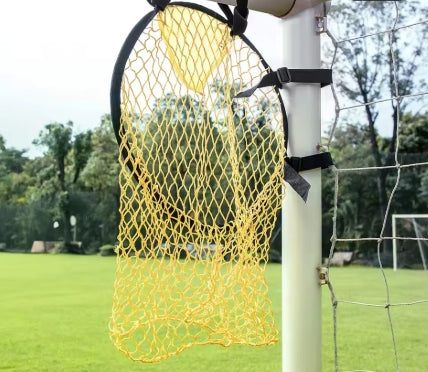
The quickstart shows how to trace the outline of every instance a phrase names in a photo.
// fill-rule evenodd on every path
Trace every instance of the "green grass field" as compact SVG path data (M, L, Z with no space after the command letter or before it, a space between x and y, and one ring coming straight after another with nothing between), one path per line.
M88 256L9 254L3 252L0 256L0 371L103 371L229 371L281 371L281 345L262 347L234 346L227 348L216 346L200 346L192 348L166 361L155 364L134 363L116 350L109 339L107 326L110 314L115 266L115 259L111 257ZM384 308L364 307L340 303L338 310L339 371L357 370L394 371L395 365L387 314ZM428 303L413 306L393 307L391 311L396 337L401 372L428 371ZM354 267L332 269L331 277L339 299L385 304L385 287L379 269ZM428 272L402 270L398 272L387 271L391 294L391 302L405 302L428 298ZM328 289L323 287L323 371L333 371L332 314ZM278 326L281 318L281 266L272 264L268 266L266 275L270 286L270 293Z

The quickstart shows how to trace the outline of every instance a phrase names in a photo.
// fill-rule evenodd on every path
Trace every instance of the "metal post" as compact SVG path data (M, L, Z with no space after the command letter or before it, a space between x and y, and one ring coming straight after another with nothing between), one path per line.
M249 9L271 14L281 18L287 17L296 14L305 9L314 7L315 6L328 1L329 0L248 0L248 5ZM237 4L237 0L210 0L216 2L230 5L234 6Z
M392 216L392 235L393 241L392 239L393 249L393 270L396 271L397 271L397 248L396 229L396 216L394 213Z
M397 247L397 234L396 227L397 219L408 219L412 221L416 236L416 238L419 239L420 235L419 230L415 221L415 218L428 218L428 214L392 214L392 227L393 249L393 268L395 272L398 266ZM425 270L426 266L426 262L425 257L421 243L421 240L417 240L419 248L423 264Z
M78 224L74 225L73 230L74 228L73 233L73 241L76 242L77 240L77 225Z
M414 217L412 220L412 222L417 240L418 246L422 261L424 271L427 271L427 266L424 252L421 240L420 239L421 237L418 226Z
M283 245L282 288L283 292L282 309L283 372L321 372L321 289L318 269L321 263L321 171L317 169L301 173L303 177L311 184L310 194L306 204L290 187L287 188L282 217ZM321 133L320 114L320 84L288 84L284 92L289 121L289 140L288 155L305 156L317 153L317 146L320 142ZM316 31L315 17L320 15L318 9L310 8L285 20L281 20L283 37L283 66L291 68L320 68L320 39Z

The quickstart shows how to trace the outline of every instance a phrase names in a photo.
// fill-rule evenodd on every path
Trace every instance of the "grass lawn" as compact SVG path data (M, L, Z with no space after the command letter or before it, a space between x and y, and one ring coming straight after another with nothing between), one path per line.
M281 371L281 345L262 347L234 346L227 348L216 346L202 346L194 347L177 356L156 364L144 364L131 362L113 346L109 338L107 324L110 316L115 264L114 257L54 255L31 255L1 253L0 258L0 371L77 371L205 371L255 371L260 372ZM364 307L340 303L338 309L339 371L358 370L395 371L390 330L386 310L382 308ZM428 303L417 305L391 308L401 371L415 372L428 370ZM339 299L385 304L385 287L379 269L350 267L331 270L331 277ZM428 273L402 270L396 273L387 270L391 293L391 302L404 302L428 298ZM323 371L333 371L332 314L328 289L323 287ZM278 326L280 328L281 300L280 280L281 266L272 264L268 266L266 275L270 286L270 293Z

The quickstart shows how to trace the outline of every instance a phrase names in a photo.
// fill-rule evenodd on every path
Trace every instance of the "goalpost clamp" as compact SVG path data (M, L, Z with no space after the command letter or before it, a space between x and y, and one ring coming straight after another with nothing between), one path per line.
M318 267L317 269L319 273L320 285L328 285L330 281L329 280L329 269L326 267Z

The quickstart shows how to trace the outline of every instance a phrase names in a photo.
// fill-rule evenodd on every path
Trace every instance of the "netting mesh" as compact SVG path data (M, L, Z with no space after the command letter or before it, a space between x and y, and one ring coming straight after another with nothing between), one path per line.
M251 98L238 100L233 98L238 91L256 84L267 69L260 56L239 36L230 36L230 29L226 24L202 11L176 5L171 5L155 15L142 32L127 59L121 85L120 156L121 169L119 182L121 187L117 269L110 332L115 345L132 359L147 362L159 361L197 344L219 344L225 346L238 343L253 345L272 344L278 340L264 274L270 239L282 198L283 159L285 155L282 104L274 88L259 89Z
M376 262L381 274L373 280L360 278L358 291L349 282L342 293L337 282L330 277L328 282L333 313L333 333L334 371L350 370L355 371L370 370L421 371L427 368L421 355L426 356L424 342L419 342L426 339L426 309L418 313L414 307L428 304L425 280L422 275L413 283L409 276L401 276L388 271L388 261L384 246L388 241L405 242L416 241L421 244L428 239L421 237L410 237L408 233L391 237L388 225L396 212L417 212L416 205L410 198L423 199L423 195L418 186L418 172L428 166L426 153L421 154L420 161L416 162L416 157L406 157L406 151L402 144L410 134L405 131L405 109L415 118L411 104L428 95L425 83L418 84L418 75L425 72L425 66L418 61L426 61L424 38L428 23L422 2L354 2L350 9L348 2L338 2L334 15L336 25L344 26L346 19L340 17L347 8L348 14L357 14L362 23L348 22L344 28L337 27L327 30L328 42L332 42L331 66L337 74L336 84L331 86L336 109L327 145L333 147L339 138L338 133L346 122L346 111L353 120L348 123L359 123L358 131L368 127L367 118L359 114L359 109L364 108L364 112L372 115L376 135L374 144L380 147L382 156L372 164L366 159L358 158L354 163L348 162L356 154L364 151L360 140L355 139L352 156L344 156L343 165L331 168L334 182L331 246L327 266L331 265L334 252L340 249L340 245L372 242L376 252ZM381 213L381 223L376 227L359 231L359 219L341 217L347 228L340 228L340 209L345 205L344 192L352 174L368 183L376 177L377 172L385 172L391 182L385 202L385 208ZM411 179L411 198L403 197L399 190L409 181L404 174L410 170L415 177ZM390 103L395 115L376 121L378 114L384 110L382 103ZM355 324L368 321L367 313L373 319L371 325L377 325L366 332L371 326L360 327L365 332L358 334ZM360 189L353 199L348 196L349 207L359 202L364 194L364 189ZM370 288L376 288L378 279L382 285L382 292L370 292ZM370 349L371 336L376 334L376 347ZM380 143L386 139L393 146L381 148ZM404 309L413 313L411 317L403 317ZM391 360L385 357L385 350L391 350ZM363 86L351 85L361 81L370 82ZM386 130L391 130L393 137L385 137ZM379 21L379 17L387 17L388 22ZM387 60L386 66L382 66L378 62ZM348 63L352 64L352 69L344 69ZM383 85L386 81L389 85L385 91ZM381 71L383 67L387 67L386 73ZM380 191L372 188L374 194ZM353 210L353 218L358 214ZM349 366L358 363L353 369ZM361 96L365 89L367 95ZM403 335L412 335L408 339ZM349 91L354 94L343 94ZM401 199L403 204L397 203Z

